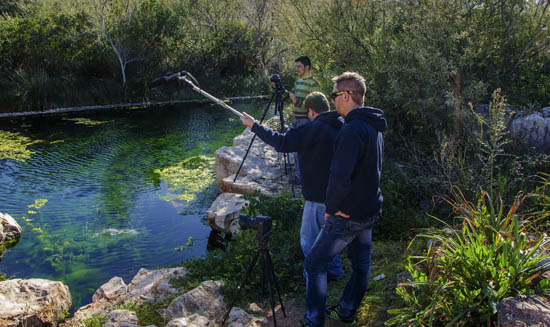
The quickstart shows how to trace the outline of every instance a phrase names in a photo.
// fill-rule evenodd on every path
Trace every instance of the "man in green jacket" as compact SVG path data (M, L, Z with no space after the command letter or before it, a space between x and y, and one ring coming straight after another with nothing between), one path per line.
M305 56L300 56L295 60L296 64L296 72L299 77L296 81L289 95L291 101L293 105L293 117L292 128L295 128L308 122L309 122L307 109L304 105L304 100L311 92L320 90L320 83L311 75L311 61L309 57ZM300 180L300 175L299 162L297 153L293 153L295 164L296 177Z
M312 91L319 91L320 85L318 81L311 75L311 61L309 57L305 56L300 56L295 60L296 64L296 71L299 78L296 81L293 88L289 94L290 99L293 105L293 116L294 118L292 127L297 127L309 121L307 115L307 110L304 106L304 100Z

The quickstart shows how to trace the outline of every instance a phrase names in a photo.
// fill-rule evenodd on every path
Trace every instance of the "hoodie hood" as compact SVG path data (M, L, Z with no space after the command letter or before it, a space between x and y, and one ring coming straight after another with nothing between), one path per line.
M341 128L343 126L344 122L344 121L339 115L336 111L330 111L322 113L315 118L314 121L321 121L328 124L333 127L337 128Z
M368 123L378 131L383 133L387 128L387 122L383 116L384 112L380 109L375 108L371 107L364 107L358 108L353 110L347 114L345 118L345 122L348 123L353 120L356 119L362 120Z

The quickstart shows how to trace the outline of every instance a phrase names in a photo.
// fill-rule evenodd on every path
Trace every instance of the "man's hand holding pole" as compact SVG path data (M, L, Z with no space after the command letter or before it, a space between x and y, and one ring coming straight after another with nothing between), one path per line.
M252 116L248 115L246 112L242 112L242 116L240 118L243 124L244 125L250 128L252 128L252 127L256 121L255 120Z

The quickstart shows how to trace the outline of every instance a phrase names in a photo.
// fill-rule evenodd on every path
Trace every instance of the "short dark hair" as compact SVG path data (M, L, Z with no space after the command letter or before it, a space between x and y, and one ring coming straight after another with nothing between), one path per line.
M304 103L304 108L308 109L312 108L314 112L318 113L318 114L329 111L330 106L328 101L324 94L320 92L316 91L312 92L305 98Z
M305 66L309 66L311 70L311 61L309 57L307 56L300 56L294 61L296 62L300 62Z
M366 88L365 79L359 74L355 72L345 72L340 75L333 78L332 79L336 87L340 91L352 91L351 96L354 102L358 104L363 105L364 101L364 96L366 92Z

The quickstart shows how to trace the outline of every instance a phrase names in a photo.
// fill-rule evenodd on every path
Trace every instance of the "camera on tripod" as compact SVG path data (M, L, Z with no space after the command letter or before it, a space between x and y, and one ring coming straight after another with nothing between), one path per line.
M279 75L277 74L272 74L270 78L270 82L272 82L275 86L275 90L279 93L281 94L285 92L285 90L283 86L283 84Z
M242 229L253 229L257 231L257 238L260 242L272 232L272 218L265 216L260 216L253 218L243 214L239 214L239 224Z

